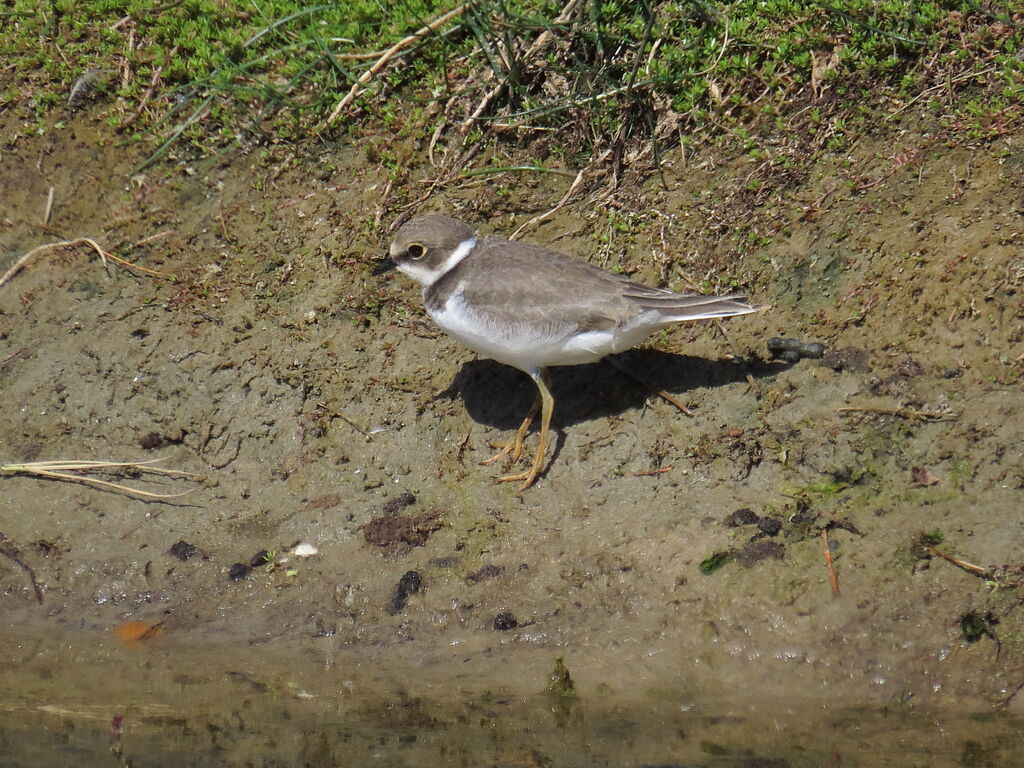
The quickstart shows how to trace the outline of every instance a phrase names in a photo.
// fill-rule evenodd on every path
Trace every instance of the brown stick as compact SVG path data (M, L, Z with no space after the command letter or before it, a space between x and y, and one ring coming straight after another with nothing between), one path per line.
M672 470L674 467L670 466L661 468L631 473L633 477L639 477L654 476L666 473Z
M685 406L682 402L666 391L662 390L656 390L653 386L646 382L612 357L609 357L604 359L620 372L654 393L677 408L687 416L694 416L693 412Z
M140 99L136 110L121 126L122 130L126 127L130 125L141 116L159 84L162 72L162 65L156 67L152 74L149 86ZM175 46L168 55L168 59L173 59L179 47Z
M927 551L931 554L939 557L972 574L986 578L990 578L992 574L989 569L956 558L941 551L934 547L929 547Z
M43 226L48 226L49 224L52 213L55 194L55 187L50 185L46 204L42 221Z
M587 170L586 168L579 171L575 179L566 193L554 207L544 213L534 217L516 229L508 239L515 240L526 230L552 216L567 203L584 179Z
M32 567L22 560L18 548L0 532L0 555L5 556L24 570L27 574L34 591L37 602L41 605L43 604L43 593L39 585Z
M1007 708L1012 702L1015 697L1024 689L1024 680L1000 703L1000 708L1003 709Z
M727 332L721 318L715 318L714 321L718 330L726 340L732 349L734 356L737 360L742 360L743 356L738 346L732 338ZM751 391L755 392L759 397L763 394L761 388L758 383L748 371L745 371L745 378Z
M358 79L349 92L338 104L326 121L327 126L332 124L340 115L345 108L349 106L361 90L363 85L375 77L388 63L395 56L404 48L433 32L452 19L462 14L470 4L464 3L437 18L413 34L405 38L390 48Z
M24 352L26 350L22 349L11 353L6 356L0 360L0 365L4 364L8 362Z
M456 459L461 465L464 454L468 446L469 441L472 434L472 427L467 431L466 435L460 443L458 449Z
M139 247L160 238L174 234L175 230L166 230L142 239L133 244L133 247Z
M170 470L148 466L163 459L154 459L140 462L113 462L89 460L47 461L0 465L0 476L18 474L69 482L76 482L156 500L169 499L184 495L190 491L173 494L159 494L96 478L81 473L92 471L114 470L122 468L168 476L197 477L192 473L176 470Z
M323 411L329 416L339 418L360 434L364 436L367 442L371 442L372 438L371 434L359 426L340 411L332 408L323 403L317 403L317 407Z
M838 597L840 593L837 572L834 563L829 543L828 529L824 527L820 531L823 543L825 562L829 575L833 596Z

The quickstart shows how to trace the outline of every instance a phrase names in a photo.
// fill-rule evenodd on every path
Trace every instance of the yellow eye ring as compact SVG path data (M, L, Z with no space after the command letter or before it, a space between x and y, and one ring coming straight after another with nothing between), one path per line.
M417 243L412 243L407 249L407 253L412 259L417 260L421 259L425 255L427 250L424 245Z

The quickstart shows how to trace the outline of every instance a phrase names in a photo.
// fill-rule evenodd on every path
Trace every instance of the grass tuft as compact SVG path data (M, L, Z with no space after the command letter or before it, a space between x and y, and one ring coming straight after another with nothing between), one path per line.
M203 0L166 3L158 13L141 0L14 1L6 14L1 52L17 72L33 73L26 82L5 82L6 96L21 96L39 118L80 101L101 72L111 121L126 130L147 131L155 145L149 164L186 145L209 155L213 149L301 138L319 131L352 132L367 124L448 136L452 165L468 146L483 141L545 141L574 168L600 159L618 175L625 157L656 167L664 151L694 135L753 134L762 129L807 131L824 145L839 147L867 93L879 94L895 115L911 105L950 105L958 92L978 92L977 101L948 115L949 127L985 139L1017 129L1022 119L1021 19L1001 3L981 0L854 0L838 5L809 0L754 0L626 3L619 0L476 0L463 4L402 0L383 5L373 0L311 5L281 0L242 5Z

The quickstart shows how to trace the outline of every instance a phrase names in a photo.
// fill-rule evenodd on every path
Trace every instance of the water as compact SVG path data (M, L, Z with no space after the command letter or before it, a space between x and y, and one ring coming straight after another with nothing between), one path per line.
M524 680L521 667L491 658L485 674L434 664L418 668L412 644L370 649L331 646L328 642L197 642L164 636L126 647L109 632L87 631L54 633L24 630L1 633L0 768L75 766L396 766L508 766L706 766L710 768L797 768L805 766L1018 766L1024 764L1024 731L1020 717L983 710L975 713L923 711L908 703L856 708L855 702L804 699L796 692L769 691L693 692L668 686L612 696L598 684L567 698L546 691L547 675Z

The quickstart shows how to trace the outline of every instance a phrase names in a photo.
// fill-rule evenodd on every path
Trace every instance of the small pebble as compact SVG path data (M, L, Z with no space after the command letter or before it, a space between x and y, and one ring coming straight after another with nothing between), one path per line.
M236 581L240 580L246 577L251 570L249 565L242 563L235 563L230 567L228 575L231 580Z
M760 539L749 543L737 554L736 558L744 567L750 567L759 562L766 559L771 558L782 560L785 554L785 550L782 544L764 539Z
M262 567L270 564L269 552L264 549L253 555L249 562L249 567L251 568Z
M389 610L392 616L403 610L408 601L408 597L419 592L422 586L422 579L418 571L410 570L403 575L396 586L394 595Z
M782 527L782 522L777 518L764 516L760 518L757 522L758 529L767 536L774 536L778 534Z
M429 560L429 564L435 568L444 569L449 569L454 567L460 562L460 558L455 556L443 556L441 557L433 558Z
M503 612L496 615L493 622L494 629L498 631L506 631L514 629L519 626L518 622L514 614L507 612Z
M182 540L179 540L172 545L170 549L170 553L183 562L187 561L193 557L199 552L196 546Z
M750 509L744 507L733 512L725 518L724 523L727 527L739 527L758 523L758 516Z
M475 571L466 575L466 580L473 583L496 577L502 573L504 569L500 566L492 564L488 564Z
M293 554L298 557L309 557L318 554L318 548L313 544L305 542L301 542L293 549Z

